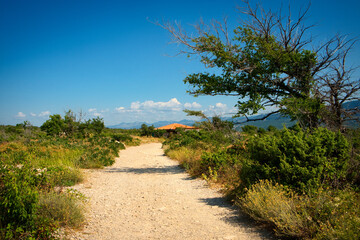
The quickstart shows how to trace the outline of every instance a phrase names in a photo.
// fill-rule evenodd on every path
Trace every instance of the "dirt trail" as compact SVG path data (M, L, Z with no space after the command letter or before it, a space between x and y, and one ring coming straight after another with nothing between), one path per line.
M88 172L88 180L74 187L88 197L89 203L87 217L87 223L83 230L72 233L69 239L93 239L102 240L109 239L113 240L122 239L261 239L269 239L268 234L254 228L244 219L239 217L237 211L224 201L219 193L207 187L204 181L191 179L175 162L164 155L160 143L151 143L123 150L113 166L100 170L93 170Z

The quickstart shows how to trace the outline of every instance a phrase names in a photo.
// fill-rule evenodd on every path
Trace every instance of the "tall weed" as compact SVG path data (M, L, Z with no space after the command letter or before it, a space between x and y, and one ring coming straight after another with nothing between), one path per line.
M302 217L297 208L298 200L295 194L291 190L287 191L284 190L283 186L268 180L260 180L259 182L253 185L241 199L238 199L238 202L244 210L247 213L254 219L272 224L275 228L276 233L279 235L283 235L291 237L303 237L305 233L305 224Z
M39 196L39 200L38 205L37 214L43 218L50 219L55 224L59 226L65 227L69 227L78 228L83 224L85 220L83 212L83 208L82 201L85 198L80 194L69 190L63 193L55 192L56 191L48 192L41 192Z

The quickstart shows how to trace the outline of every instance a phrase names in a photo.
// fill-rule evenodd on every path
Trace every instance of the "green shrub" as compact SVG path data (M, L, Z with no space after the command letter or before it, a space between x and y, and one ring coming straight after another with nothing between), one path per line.
M39 191L42 187L47 185L45 177L35 169L28 165L19 166L7 165L1 165L0 170L0 234L6 239L31 239L31 237L39 239L48 239L56 229L56 226L52 224L46 219L40 217L36 214L38 207Z
M320 189L317 193L303 199L301 203L303 209L306 213L307 217L307 224L309 229L313 231L312 237L315 239L360 239L360 195L352 190L350 189L337 190L325 189Z
M45 170L44 168L44 174L46 174L50 180L52 185L55 186L72 186L82 181L83 179L81 172L77 168L73 168L65 166L52 166L54 167L49 167Z
M246 126L242 126L241 128L244 133L253 134L257 132L258 128L256 126L250 125L244 125Z
M278 130L275 126L269 125L267 128L268 131L271 132L276 132Z
M133 140L133 139L130 135L126 134L113 134L112 137L114 140L121 142L132 142Z
M300 192L316 189L324 183L338 186L345 177L347 165L349 158L349 145L342 134L332 132L324 128L317 128L312 133L299 130L297 131L285 129L274 135L267 135L253 136L249 141L247 145L250 159L244 163L242 168L241 177L243 181L244 187L249 187L260 179L269 179L288 186Z
M147 126L146 124L142 124L140 130L140 136L155 137L162 137L166 134L166 130L162 130L154 129L156 128L152 125L153 126Z
M221 151L213 152L204 152L202 156L201 157L201 166L204 173L209 169L209 167L213 170L217 171L222 168L228 165L232 166L233 165L238 161L238 157L236 155L230 154L225 150L219 150Z

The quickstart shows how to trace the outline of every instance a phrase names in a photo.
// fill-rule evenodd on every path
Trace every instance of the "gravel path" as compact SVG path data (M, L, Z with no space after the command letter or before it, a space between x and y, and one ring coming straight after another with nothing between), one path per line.
M89 201L87 216L87 223L83 229L71 234L70 239L91 239L104 240L109 239L113 240L122 239L261 239L269 239L269 234L255 228L244 218L239 217L237 211L222 199L220 194L206 186L204 181L191 179L175 162L164 155L160 143L153 143L134 147L130 147L122 151L113 166L100 170L93 170L88 172L87 181L74 187L88 197Z

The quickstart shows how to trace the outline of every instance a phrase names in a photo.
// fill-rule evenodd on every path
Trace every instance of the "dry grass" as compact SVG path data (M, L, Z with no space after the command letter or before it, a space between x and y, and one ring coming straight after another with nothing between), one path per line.
M84 213L84 207L81 200L85 199L80 193L68 191L64 193L53 192L45 192L40 194L38 214L43 217L50 219L55 222L58 226L65 227L78 228L82 226L85 220Z
M182 167L183 167L188 171L190 175L195 176L201 176L202 172L201 171L201 156L204 151L203 149L193 149L186 147L180 147L180 148L173 150L165 150L166 155L170 157L170 158L178 161Z
M280 185L267 180L262 180L258 183L253 185L248 191L243 198L237 200L238 202L244 210L246 212L253 218L259 221L270 223L274 226L278 235L284 235L292 237L304 237L305 222L297 209L298 199L292 192L288 192L284 190L283 186Z
M152 137L142 136L138 137L140 136L133 136L135 140L136 139L140 140L140 144L153 143L161 143L165 141L165 139L163 138Z

